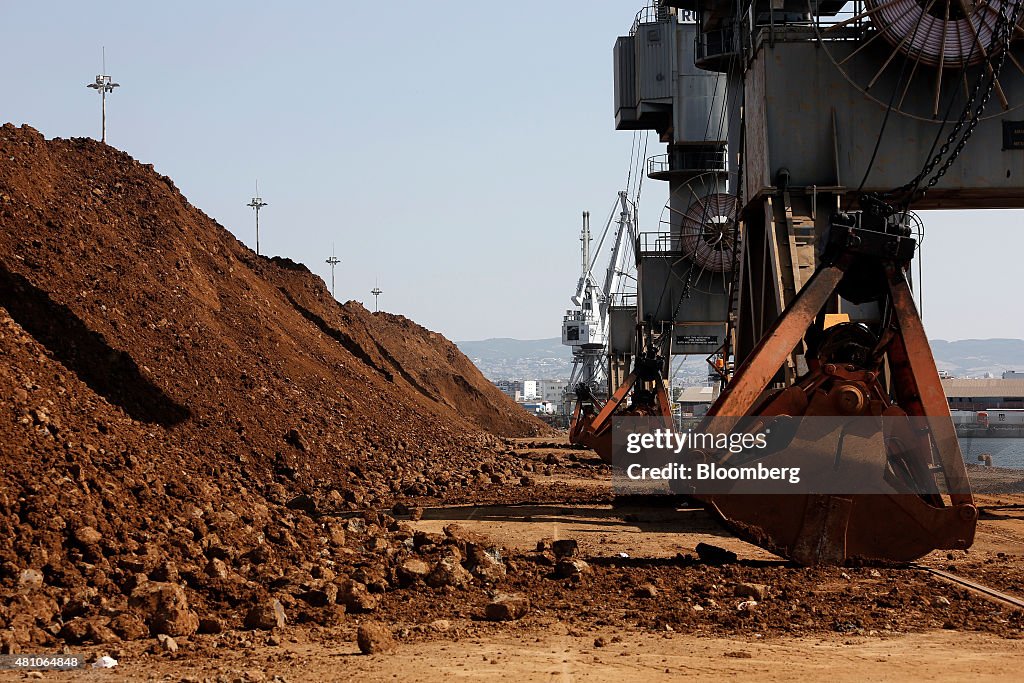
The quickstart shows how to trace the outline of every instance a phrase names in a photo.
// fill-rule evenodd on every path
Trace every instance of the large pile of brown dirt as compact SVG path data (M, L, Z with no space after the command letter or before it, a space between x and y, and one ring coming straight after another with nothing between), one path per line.
M440 334L427 330L405 317L384 312L370 314L360 303L351 301L339 307L319 278L312 277L303 265L275 257L272 262L281 267L260 271L261 276L278 285L282 293L292 306L327 335L335 339L388 381L429 402L452 409L457 414L450 419L463 419L491 433L507 436L529 436L550 433L542 423L524 412L522 408L485 379L473 363L450 341Z
M211 616L262 598L296 566L321 584L366 553L380 555L398 541L362 543L363 529L345 539L337 516L347 510L388 506L399 496L461 497L474 487L520 486L522 470L498 436L545 434L548 429L496 390L449 341L399 316L368 313L359 303L336 304L320 280L290 260L258 257L180 195L171 180L109 146L88 139L46 140L32 128L6 125L0 131L0 646L12 649L29 642L104 640L111 632L129 638L136 617L155 632L154 623L191 618L175 610L171 588L155 597L146 593L145 583L185 585L194 604L208 604Z

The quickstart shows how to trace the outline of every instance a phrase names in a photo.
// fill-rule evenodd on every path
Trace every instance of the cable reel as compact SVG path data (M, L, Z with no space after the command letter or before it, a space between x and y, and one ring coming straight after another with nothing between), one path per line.
M929 122L942 123L951 116L954 121L968 99L972 84L984 75L993 78L994 99L1000 105L986 112L983 118L1000 115L1024 103L1010 95L1024 90L1018 86L1024 75L1024 18L1019 0L860 0L845 5L835 16L818 15L815 28L819 42L835 65L852 85L872 99L900 114ZM994 72L993 63L1005 52L1005 65L1000 74ZM813 15L817 2L810 2L809 6Z

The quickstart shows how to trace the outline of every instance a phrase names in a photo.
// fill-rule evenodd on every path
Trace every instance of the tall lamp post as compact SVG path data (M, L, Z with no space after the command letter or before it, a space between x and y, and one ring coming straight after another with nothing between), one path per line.
M105 143L106 121L106 94L112 92L114 88L120 87L118 83L113 82L111 76L104 73L97 75L94 82L86 85L101 94L101 108L102 112L101 135L101 142ZM103 48L103 56L102 69L105 73L105 48Z
M335 266L341 261L334 254L334 250L332 245L332 255L325 262L331 266L331 290L332 298L336 299L335 290Z
M259 213L260 209L268 205L262 199L259 195L258 184L258 180L256 183L256 194L247 205L255 210L256 242L256 253L258 257L260 255L259 236Z

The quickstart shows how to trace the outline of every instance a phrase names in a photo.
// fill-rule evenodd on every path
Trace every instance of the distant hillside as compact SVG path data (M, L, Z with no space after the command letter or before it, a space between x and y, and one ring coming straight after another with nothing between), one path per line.
M455 342L458 347L480 370L489 380L514 379L568 379L572 365L570 348L562 345L560 337L546 339L530 340L522 340L507 338L495 338L478 341L467 341Z
M956 376L972 377L981 376L988 372L998 377L1005 370L1024 370L1024 340L1018 339L972 339L955 341L935 340L931 342L938 367Z
M490 380L513 379L546 379L568 378L572 364L569 348L561 345L559 337L545 339L527 340L504 338L457 342L459 349L474 362L484 375ZM937 339L931 341L938 368L955 376L975 377L990 373L998 377L1005 370L1024 370L1024 339L997 339L949 341ZM695 363L687 363L680 375L693 375L694 380L699 380L704 370L703 359L694 359Z

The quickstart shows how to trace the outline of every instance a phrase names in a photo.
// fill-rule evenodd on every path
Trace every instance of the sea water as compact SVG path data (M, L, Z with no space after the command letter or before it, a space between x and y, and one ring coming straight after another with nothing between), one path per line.
M959 440L964 459L967 463L982 464L978 460L978 456L982 454L989 454L992 458L992 465L996 467L1024 469L1024 438L960 438Z

